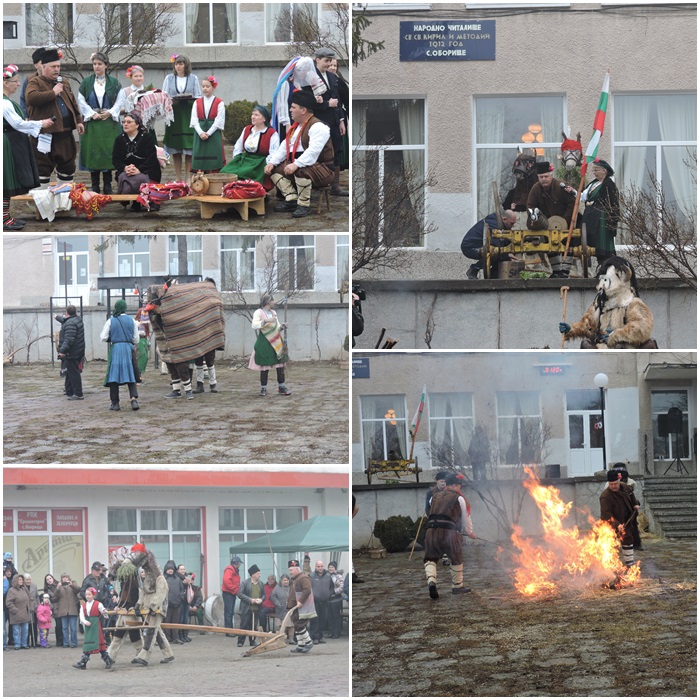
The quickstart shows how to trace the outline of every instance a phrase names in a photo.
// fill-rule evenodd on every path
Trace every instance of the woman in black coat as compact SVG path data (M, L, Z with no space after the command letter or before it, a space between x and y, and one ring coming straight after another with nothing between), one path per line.
M586 228L587 244L596 249L596 257L600 265L615 254L615 239L619 217L619 192L612 178L614 171L608 163L601 159L596 159L591 165L594 179L582 193L581 199L585 204L585 210L583 214L583 223Z
M161 182L161 170L156 151L156 146L147 130L144 129L140 116L133 112L124 116L122 124L123 132L115 140L113 150L113 164L117 173L118 194L138 194L142 184L150 182ZM141 211L141 205L137 202L132 202L132 210ZM158 209L157 205L152 204L150 209Z

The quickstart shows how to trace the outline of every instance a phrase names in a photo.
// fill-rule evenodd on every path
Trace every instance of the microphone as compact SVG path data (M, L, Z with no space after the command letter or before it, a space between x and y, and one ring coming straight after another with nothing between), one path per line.
M564 182L560 182L560 187L564 189L571 194L574 194L573 188L572 188Z
M62 83L62 76L60 75L58 75L56 79L58 83Z

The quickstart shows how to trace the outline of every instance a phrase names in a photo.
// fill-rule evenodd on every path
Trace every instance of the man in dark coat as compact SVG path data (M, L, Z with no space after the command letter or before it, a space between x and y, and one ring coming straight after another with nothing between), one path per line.
M94 598L107 607L111 597L112 587L107 578L103 573L103 569L104 565L98 561L92 563L90 575L89 573L83 581L78 595L81 601L85 601L85 591L91 587L96 589L97 594Z
M164 622L169 623L178 624L180 616L180 608L185 599L185 588L183 580L177 573L177 567L174 561L169 560L164 567L163 572L168 587L167 606L167 613ZM180 636L175 634L175 630L169 628L166 632L166 636L169 642L182 645L184 643Z
M547 160L536 164L538 182L533 185L528 196L527 207L529 211L528 222L528 228L534 230L542 230L549 229L548 218L555 216L563 217L568 227L574 214L574 209L576 201L576 195L570 187L563 187L563 183L553 177L553 167ZM549 255L550 262L553 272L552 277L568 277L568 269L564 269L561 254ZM539 213L538 218L531 215L536 208Z
M484 237L484 229L486 224L492 230L499 229L498 215L494 212L477 222L465 235L461 244L461 249L464 256L478 261L468 268L467 275L468 279L478 279L479 270L483 270L483 263L480 250L485 244ZM507 210L502 213L503 229L510 230L517 220L517 216L514 211ZM498 270L497 266L501 255L492 256L491 278L498 277ZM506 242L502 239L492 238L491 243L496 246Z
M65 316L56 315L54 319L63 325L59 337L59 344L57 356L62 359L66 373L65 378L65 392L69 400L83 400L83 394L81 372L81 365L85 351L85 343L84 326L82 318L78 317L76 307L68 304Z
M601 520L609 522L615 530L621 543L623 564L628 567L634 565L633 534L628 522L639 509L640 505L631 488L622 482L622 471L614 470L607 471L608 488L604 489L600 496Z
M469 504L461 493L461 475L450 473L445 478L446 487L432 496L425 543L424 566L428 583L430 597L436 600L439 596L436 585L437 579L437 562L445 553L451 562L450 569L452 581L452 594L468 593L471 589L463 587L462 535L465 534L472 539L476 539L471 520Z
M321 96L322 100L314 107L314 115L321 121L329 126L331 133L331 139L334 151L334 177L331 187L331 194L342 196L349 196L349 191L341 190L339 186L340 160L342 153L342 140L346 127L344 116L340 107L339 84L338 77L328 69L336 55L332 49L326 48L320 48L315 51L314 56L316 71L326 87L325 91Z
M83 134L85 130L82 116L76 98L73 94L67 81L58 80L61 70L60 55L57 49L47 49L41 55L41 74L29 78L25 95L29 120L37 120L55 118L54 126L44 130L50 137L50 144L46 144L49 150L45 152L39 149L38 139L32 138L41 184L48 185L52 173L55 167L58 180L63 183L72 181L76 166L77 147L73 134L74 129Z
M310 576L314 598L314 601L317 617L311 621L311 635L312 639L315 644L325 644L323 637L323 632L328 629L329 611L330 607L329 602L334 589L332 578L329 573L325 568L324 562L320 560L315 563L315 569Z

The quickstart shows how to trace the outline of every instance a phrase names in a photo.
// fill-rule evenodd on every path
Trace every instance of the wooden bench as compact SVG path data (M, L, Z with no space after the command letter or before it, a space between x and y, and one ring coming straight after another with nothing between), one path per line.
M231 208L235 209L244 221L248 221L250 209L260 216L265 216L265 197L249 199L229 199L221 196L191 195L175 199L157 201L162 205L172 202L195 201L200 204L200 219L211 219L217 213L224 212ZM138 195L134 194L111 194L111 203L122 203L135 201ZM33 198L30 194L12 196L12 201L33 203ZM41 218L37 210L34 218L40 220Z

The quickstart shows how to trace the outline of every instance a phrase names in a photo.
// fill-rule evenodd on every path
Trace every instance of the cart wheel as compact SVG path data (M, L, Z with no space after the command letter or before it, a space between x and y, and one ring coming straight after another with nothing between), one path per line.
M587 243L586 225L582 223L581 232L581 240L582 262L583 274L584 278L589 278L589 257Z
M484 279L490 279L491 259L491 232L490 228L488 224L484 223L485 245L485 258L483 274L484 274Z

